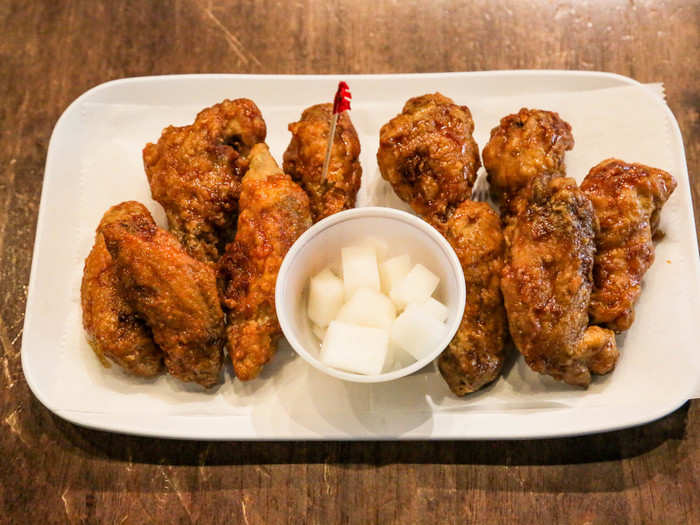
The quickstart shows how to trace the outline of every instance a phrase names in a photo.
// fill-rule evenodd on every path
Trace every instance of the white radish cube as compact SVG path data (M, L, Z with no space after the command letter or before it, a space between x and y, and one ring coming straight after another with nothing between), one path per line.
M343 281L337 277L327 268L326 268L310 280L309 293L307 311L308 315L312 322L322 327L326 326L335 318L343 303L344 297L344 288Z
M317 337L319 341L323 341L324 338L327 330L327 328L321 327L317 325L313 322L311 325L311 330L313 334Z
M389 331L396 316L396 310L391 300L383 294L368 288L359 288L352 296L349 301L342 306L335 320L357 325L379 328Z
M380 283L376 255L373 248L366 246L349 246L342 249L341 254L342 262L343 278L346 300L350 299L356 290L360 288L369 288L378 291L380 290Z
M410 354L418 361L435 350L436 347L444 336L447 329L445 324L430 316L424 314L422 309L413 307L406 310L394 321L391 331L391 342Z
M390 340L389 345L389 352L386 365L385 363L384 371L387 372L402 369L416 362L416 359L410 354L398 346Z
M332 321L329 326L322 344L320 357L321 361L330 366L343 370L360 374L373 375L381 373L387 357L389 336L387 331L376 328L360 326L337 321Z
M445 323L449 314L449 309L442 303L431 297L430 297L424 302L419 304L413 303L407 305L406 310L410 308L417 308L423 311L427 315L433 317L439 321Z
M370 236L363 239L360 243L360 245L370 247L374 250L378 261L384 260L389 252L389 247L388 243L384 240L380 238L374 236Z
M389 294L394 286L403 280L407 276L411 269L411 263L409 255L405 254L390 259L381 264L380 269L382 289L385 293Z
M390 295L398 309L403 309L408 303L421 303L426 301L432 294L438 286L440 279L421 264L416 264L404 278L392 288Z

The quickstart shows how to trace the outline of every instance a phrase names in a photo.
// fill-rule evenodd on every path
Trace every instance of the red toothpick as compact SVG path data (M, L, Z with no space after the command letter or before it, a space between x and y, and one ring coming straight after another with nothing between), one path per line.
M350 110L350 100L352 97L348 85L344 81L340 81L335 95L330 130L326 154L322 172L322 180L326 179L335 133L338 118L340 113L344 111Z

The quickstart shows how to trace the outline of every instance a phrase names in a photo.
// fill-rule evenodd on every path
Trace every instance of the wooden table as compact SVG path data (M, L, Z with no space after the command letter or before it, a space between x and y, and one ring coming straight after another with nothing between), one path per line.
M27 288L46 151L52 129L61 112L83 91L107 80L138 75L217 72L256 73L382 73L534 68L605 70L627 75L643 82L664 81L668 101L682 127L691 177L700 169L697 83L700 9L695 1L594 0L585 2L548 0L477 0L468 5L452 0L435 2L370 0L326 2L237 2L186 0L144 2L40 0L0 2L0 297L0 369L0 523L364 523L700 523L700 403L691 402L661 420L638 428L582 438L517 442L364 443L199 443L136 438L80 429L53 416L31 394L22 374L19 356ZM700 177L691 179L696 204L700 196Z

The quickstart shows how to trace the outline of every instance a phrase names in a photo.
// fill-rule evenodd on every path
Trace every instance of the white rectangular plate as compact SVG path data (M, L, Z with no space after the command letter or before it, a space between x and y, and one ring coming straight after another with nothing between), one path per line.
M622 356L615 372L596 379L587 391L558 383L532 372L516 357L500 380L477 394L461 399L452 396L433 367L390 384L349 384L319 374L284 346L259 379L246 384L233 380L229 368L225 384L207 394L166 377L153 381L134 380L112 369L101 369L81 334L78 290L83 261L90 248L95 226L108 206L125 199L141 200L162 220L162 210L151 200L141 163L141 149L146 141L156 141L163 126L189 124L198 110L226 98L250 97L259 105L268 124L268 144L279 161L290 138L287 127L308 106L332 98L339 76L275 76L197 75L136 78L106 83L85 93L66 110L55 127L48 152L28 296L22 350L23 369L30 388L46 407L71 422L103 430L173 438L225 440L264 439L509 439L563 436L604 431L645 423L669 413L694 395L698 377L699 268L697 245L683 145L677 123L661 97L631 79L606 73L546 71L506 71L417 75L345 76L353 93L352 117L362 142L363 185L357 202L402 206L378 175L375 158L379 127L399 111L407 98L436 90L471 108L476 125L475 138L482 149L497 119L525 105L558 111L573 127L576 145L567 157L568 173L580 181L591 166L611 155L669 170L680 184L663 211L661 225L667 236L657 245L656 262L646 276L634 326L618 340ZM617 89L627 88L624 98Z

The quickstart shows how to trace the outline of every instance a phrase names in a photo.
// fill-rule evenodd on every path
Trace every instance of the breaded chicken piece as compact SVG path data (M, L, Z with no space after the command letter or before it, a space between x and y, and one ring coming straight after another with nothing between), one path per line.
M478 147L472 136L474 125L469 107L455 105L452 100L440 94L435 93L409 99L400 113L381 128L377 160L383 178L390 182L397 195L411 206L415 212L428 220L445 222L454 209L463 201L469 198L480 163Z
M500 287L500 276L503 264L505 246L499 217L486 203L467 200L462 203L450 217L443 231L458 256L464 273L466 285L466 306L462 321L454 338L438 359L439 370L453 393L460 396L476 391L494 380L500 375L506 355L504 347L507 336L507 322Z
M214 268L188 255L175 237L155 224L148 213L130 215L128 219L106 225L102 230L107 248L114 261L117 276L125 298L138 314L146 320L152 331L154 340L165 353L165 363L170 374L184 381L195 382L205 387L212 387L218 382L222 361L222 350L224 342L224 315L219 303Z
M597 250L593 272L594 284L589 312L593 323L603 324L616 331L626 330L632 325L634 318L634 306L641 293L641 280L654 261L654 250L653 237L658 226L661 209L677 185L675 179L667 172L639 164L629 164L617 159L607 159L591 169L581 185L582 190L592 202L600 225L600 232L596 238Z
M308 197L301 187L279 169L265 144L255 145L250 154L250 167L243 179L240 201L240 211L235 241L228 245L219 265L218 274L222 301L228 312L227 340L228 350L237 377L243 381L256 378L263 366L274 356L276 339L281 334L275 308L275 288L277 275L283 259L292 244L312 224Z
M537 175L545 172L565 175L564 155L566 151L573 149L574 143L570 125L559 117L558 113L542 110L521 108L518 113L509 115L501 119L499 126L492 129L490 139L483 151L483 160L494 201L499 204L503 212L508 213L510 200L527 185L529 181Z
M306 191L310 200L313 223L337 212L354 207L357 193L360 187L362 170L359 162L360 146L357 134L347 111L340 113L338 117L328 169L327 177L322 179L322 171L327 149L333 105L329 103L314 105L303 111L300 121L289 124L289 130L292 134L292 139L284 154L283 170Z
M508 247L501 283L511 335L515 344L533 370L573 385L586 386L591 382L591 373L606 374L614 368L618 355L613 332L599 327L587 328L597 225L592 204L572 179L545 173L534 178L514 201L515 219L506 226L505 236Z
M234 100L227 100L201 111L191 125L180 127L170 126L164 129L157 144L148 143L143 151L143 161L153 198L161 204L166 212L170 229L190 255L204 262L215 262L221 254L226 243L232 240L235 233L236 217L242 178L247 169L249 152L254 144L265 140L266 126L260 111L253 101L242 98Z
M138 215L150 218L150 213L141 203L129 201L111 207L104 215L97 229L94 246L86 259L81 286L81 300L83 324L89 343L100 360L105 366L109 366L106 358L120 366L129 374L145 377L154 377L164 370L163 360L164 354L153 341L151 330L127 302L121 291L112 258L107 249L102 232L107 225L117 222L128 222L132 216Z

